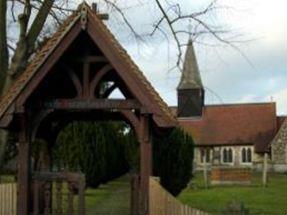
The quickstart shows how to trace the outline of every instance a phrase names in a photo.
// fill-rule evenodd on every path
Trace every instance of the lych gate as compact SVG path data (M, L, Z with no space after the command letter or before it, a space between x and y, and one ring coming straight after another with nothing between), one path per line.
M73 179L73 176L65 175L49 174L51 167L49 150L47 150L45 168L46 173L32 173L31 168L30 143L37 138L45 139L51 148L61 128L73 120L125 120L133 127L137 135L140 145L139 204L139 214L148 214L148 197L149 177L151 173L151 136L153 130L164 130L176 126L176 121L165 104L154 90L142 73L119 44L97 14L88 7L84 2L79 7L37 53L26 69L0 101L0 127L7 130L17 132L19 136L18 173L18 214L25 215L31 212L37 213L29 201L31 196L32 179L46 180L65 180L66 176ZM124 99L110 99L110 95L117 88L123 95Z

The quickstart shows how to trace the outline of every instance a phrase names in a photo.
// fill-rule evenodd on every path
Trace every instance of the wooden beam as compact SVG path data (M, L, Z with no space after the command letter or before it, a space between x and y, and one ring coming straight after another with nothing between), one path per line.
M108 60L103 56L87 56L86 58L85 56L85 61L89 63L95 63L104 62L108 62Z
M126 100L122 99L52 99L45 101L41 102L32 104L30 108L48 109L71 110L91 110L95 109L112 110L123 110L140 109L141 107L140 103L136 100L130 99Z
M152 150L150 126L150 122L151 116L148 114L142 114L140 117L139 139L140 145L140 204L139 209L140 215L149 215L149 179L152 174Z
M105 74L110 71L110 70L114 68L109 64L106 65L97 72L90 84L90 97L93 98L94 98L94 96L95 90L98 84Z
M116 45L112 45L110 39L105 32L101 29L96 26L101 25L99 22L88 14L89 23L88 21L87 26L87 31L90 36L95 43L107 58L112 64L117 73L123 81L129 88L129 90L135 94L135 97L148 107L149 111L157 114L162 114L158 107L154 103L155 101L149 97L150 94L144 91L145 88L143 83L137 78L133 70L133 65L129 65L123 56L123 53L121 53L121 49L118 49Z
M62 39L61 44L56 47L52 52L45 60L45 61L42 65L41 63L41 67L39 70L34 76L28 85L24 88L22 93L20 94L22 95L17 98L16 105L20 106L24 104L27 98L28 98L38 85L43 79L55 64L57 61L63 54L82 30L79 22L77 22L72 28L68 34Z
M121 113L128 121L132 126L133 127L135 132L138 137L139 137L140 133L139 129L140 125L139 119L138 118L135 113L129 110L122 110Z
M127 85L126 84L120 77L118 74L117 76L113 77L114 84L115 83L116 83L121 92L125 97L125 98L129 99L130 98L136 98L135 93L131 91L130 90L129 86Z
M7 128L12 121L13 119L13 114L6 114L1 118L0 123L0 128Z
M90 73L90 63L86 62L84 62L83 69L83 98L89 98L89 92L90 86L89 88L90 83L89 79Z
M113 91L118 87L117 84L114 83L114 84L107 89L105 91L103 94L102 98L108 98Z
M46 110L42 110L37 113L33 119L32 121L31 119L31 141L35 141L37 134L39 128L44 119L51 113L55 110L52 109L44 109Z
M66 65L62 63L61 66L68 74L74 85L77 91L77 96L80 97L82 96L83 92L82 86L80 81L78 77L75 73L73 69L72 69Z
M109 19L109 15L107 14L97 14L97 17L102 20L108 20Z
M100 13L98 13L98 8L97 3L92 3L92 8L93 14L94 12L96 16L100 19L104 20L108 20L109 19L109 15L105 13L104 14Z
M19 145L18 152L19 152L18 157L18 189L17 210L17 214L20 215L28 215L29 213L29 204L30 182L30 148L29 131L25 115L21 113L20 120Z
M104 63L108 62L107 58L106 58L103 56L91 55L87 55L89 56L79 57L73 58L69 58L69 61L86 62L89 63Z

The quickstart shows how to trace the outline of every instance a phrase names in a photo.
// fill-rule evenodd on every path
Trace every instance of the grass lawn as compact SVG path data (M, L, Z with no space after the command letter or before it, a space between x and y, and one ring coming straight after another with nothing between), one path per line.
M86 214L89 215L99 214L102 215L126 215L130 214L130 185L128 176L124 176L119 178L104 185L102 185L97 189L88 189L86 192Z
M15 182L15 177L11 175L0 175L0 183L11 183Z
M206 190L203 183L202 173L198 173L193 180L194 188L187 188L179 195L178 199L182 202L191 206L191 207L200 209L215 214L220 214L227 203L233 200L239 202L243 202L244 204L249 210L250 215L283 215L287 214L287 174L276 174L270 175L269 180L268 187L264 188L261 185L261 175L257 174L253 176L252 186L230 186L212 187Z
M287 174L274 174L269 176L269 180L268 187L264 188L261 185L261 175L257 174L253 176L252 186L223 186L211 187L205 190L201 173L197 173L193 181L193 188L186 188L177 198L182 202L192 207L216 214L220 214L227 203L233 200L239 202L243 202L245 206L249 209L250 215L283 215L287 214ZM102 185L97 189L86 189L86 215L92 215L96 214L105 215L126 215L130 214L130 185L128 176L123 176L104 185ZM4 181L9 182L10 178L1 179Z

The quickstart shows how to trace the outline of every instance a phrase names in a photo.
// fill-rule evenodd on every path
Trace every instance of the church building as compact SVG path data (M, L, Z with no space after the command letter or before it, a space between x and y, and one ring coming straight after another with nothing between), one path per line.
M217 104L209 105L205 105L205 91L202 82L197 62L192 40L190 39L187 47L181 79L177 88L178 106L170 108L177 117L180 124L184 129L191 134L195 142L195 161L196 169L201 169L204 162L204 157L208 166L212 165L241 167L244 166L255 168L260 168L262 164L262 160L264 153L268 153L273 163L272 154L276 160L278 154L282 153L281 160L285 160L287 167L287 134L283 140L283 146L280 145L280 153L271 153L272 142L275 142L276 136L286 117L279 117L276 113L276 102L252 103ZM285 130L287 132L287 121Z

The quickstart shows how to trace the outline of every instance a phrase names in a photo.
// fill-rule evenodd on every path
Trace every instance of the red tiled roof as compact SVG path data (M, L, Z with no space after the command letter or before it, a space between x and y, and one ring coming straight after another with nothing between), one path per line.
M220 105L213 105L205 106L203 110L203 114L202 118L191 118L179 119L180 125L184 127L185 130L191 133L197 145L230 145L251 144L255 144L255 152L263 152L268 150L268 145L275 135L277 131L277 125L276 108L275 103L256 103L254 104L242 104Z
M80 11L76 11L70 16L69 16L61 26L46 43L41 49L36 52L34 57L28 65L26 69L13 84L7 91L0 99L0 119L4 115L7 110L12 103L32 78L50 54L56 47L62 39L67 33L74 24L80 17Z

